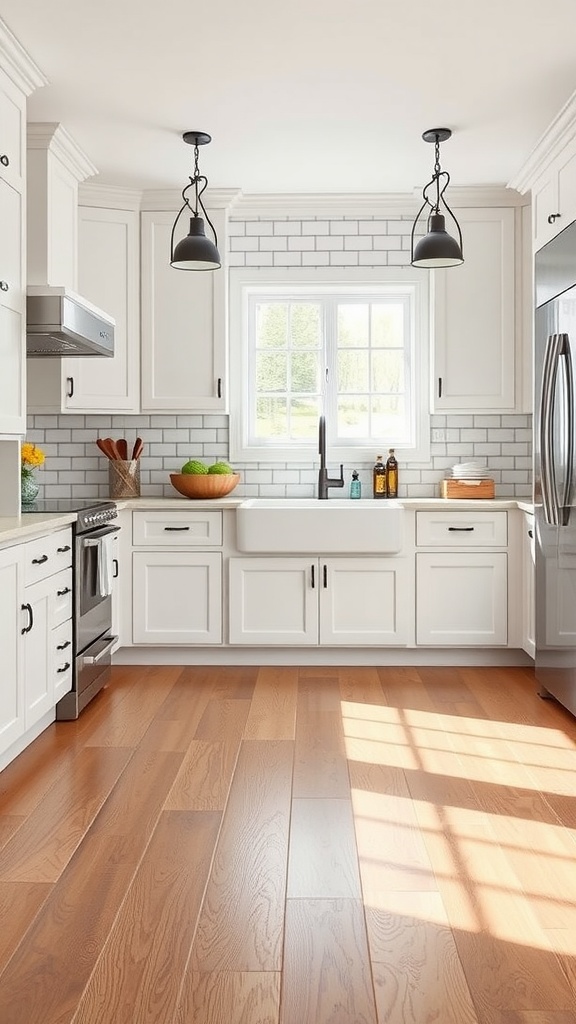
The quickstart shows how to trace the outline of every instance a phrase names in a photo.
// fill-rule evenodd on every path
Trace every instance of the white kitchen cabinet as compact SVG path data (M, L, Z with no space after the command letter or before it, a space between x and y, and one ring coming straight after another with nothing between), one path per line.
M576 139L571 139L562 149L532 186L532 212L533 246L535 252L576 219Z
M110 190L110 197L103 186L91 192L89 186L82 186L80 191L82 202L78 209L78 220L74 232L77 237L77 282L73 289L115 319L114 355L110 357L84 357L53 359L37 358L29 360L28 406L31 412L61 412L94 414L111 413L137 413L140 407L139 220L137 201L131 191L124 200L120 189ZM116 206L102 206L106 202L116 202Z
M403 645L409 642L411 617L410 606L412 567L408 559L372 558L318 558L294 557L262 558L230 558L230 643L261 645L331 645L370 646Z
M534 515L530 513L524 513L522 523L521 560L521 584L522 590L521 594L522 610L522 647L531 657L535 658L535 536Z
M142 412L168 411L173 412L217 412L226 410L226 338L227 330L226 265L217 271L191 272L176 270L170 266L170 237L176 211L142 212L142 272L141 289L142 311ZM219 249L224 260L226 251L226 218L224 209L208 211L217 231Z
M25 227L23 189L23 172L25 164L25 97L0 70L0 223L2 227L2 243L0 247L0 365L2 369L0 376L0 434L24 434L26 427L25 376L25 315L24 270L25 251L24 236Z
M460 267L433 271L433 360L431 406L435 413L478 413L494 411L513 411L516 406L515 377L515 278L515 209L503 208L459 209L455 210L462 230L465 262Z
M222 561L221 552L180 551L135 551L133 555L133 643L138 644L164 644L175 645L220 644L222 640Z
M418 552L416 556L417 628L417 645L436 646L488 646L507 645L507 554L502 552L465 552L448 551L429 553Z
M20 546L0 550L0 648L2 660L2 669L0 675L0 757L24 732L24 702L21 634L22 622L23 563Z

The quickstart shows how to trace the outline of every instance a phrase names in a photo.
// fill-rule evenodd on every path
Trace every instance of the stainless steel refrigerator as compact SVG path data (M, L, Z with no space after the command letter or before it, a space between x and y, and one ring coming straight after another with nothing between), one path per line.
M534 493L536 572L535 595L536 617L536 674L541 695L554 697L576 716L576 513L574 380L576 372L576 221L535 254L535 336L534 369L535 395L534 418Z

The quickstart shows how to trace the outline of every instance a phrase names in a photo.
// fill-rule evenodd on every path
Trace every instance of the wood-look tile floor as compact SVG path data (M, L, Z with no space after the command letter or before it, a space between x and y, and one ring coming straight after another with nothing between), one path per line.
M169 668L115 667L112 684L95 699L77 722L54 724L0 775L0 1024L576 1024L576 720L556 704L538 699L532 671L526 669L388 668Z

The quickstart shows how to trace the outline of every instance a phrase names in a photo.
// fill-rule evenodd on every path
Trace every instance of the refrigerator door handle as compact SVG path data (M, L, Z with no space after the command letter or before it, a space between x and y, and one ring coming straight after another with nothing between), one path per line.
M561 335L553 334L548 337L543 362L541 399L540 403L539 422L541 469L541 485L544 520L549 525L559 525L559 516L554 459L553 417L554 413L554 401L559 355L561 344Z
M565 432L566 436L565 451L565 461L566 467L562 505L560 511L561 525L567 525L571 500L573 477L574 439L574 386L569 334L562 334L560 355L564 360L565 372L564 376L565 400Z

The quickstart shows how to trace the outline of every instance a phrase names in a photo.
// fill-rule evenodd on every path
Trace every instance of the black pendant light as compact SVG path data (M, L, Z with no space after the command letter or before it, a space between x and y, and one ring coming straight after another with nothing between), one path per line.
M435 144L435 161L433 177L423 189L424 201L415 219L411 234L411 264L416 267L437 268L456 266L464 262L462 247L462 234L456 217L444 199L444 193L450 181L450 175L440 167L440 144L451 137L451 130L444 128L437 128L425 131L422 137L424 141ZM414 247L414 237L418 222L426 205L430 207L427 225L427 233ZM441 210L441 204L453 220L458 233L458 241L447 232L445 226L445 217Z
M184 142L194 146L194 176L189 178L189 183L182 192L183 204L173 225L171 236L171 252L170 265L176 269L185 270L214 270L221 267L221 259L218 251L216 231L208 216L201 197L207 186L207 178L199 173L198 158L199 146L207 144L211 141L211 135L198 131L187 131L182 135ZM174 238L175 230L182 214L187 207L191 213L189 234L174 246ZM212 231L214 243L205 235L204 219L197 214L200 208ZM194 189L194 206L193 208L186 193Z

